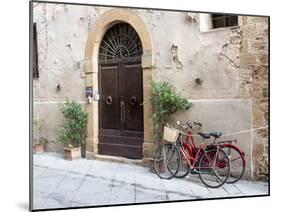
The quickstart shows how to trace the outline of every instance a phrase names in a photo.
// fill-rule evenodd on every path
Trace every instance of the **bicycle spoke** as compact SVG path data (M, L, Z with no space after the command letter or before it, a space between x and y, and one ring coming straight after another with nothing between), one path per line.
M170 144L162 144L157 150L155 154L154 161L154 168L156 172L159 177L165 179L169 179L171 178L177 173L179 165L179 158L180 158L178 150L172 145Z
M200 159L199 166L199 171L200 169L199 175L202 182L209 187L216 188L224 184L229 176L230 166L229 160L226 154L226 153L221 150L213 149L212 149L205 152ZM209 167L206 168L207 164Z
M245 169L245 160L243 155L239 150L238 148L233 145L229 145L225 146L223 150L224 150L227 152L232 152L229 155L231 163L231 167L230 176L228 180L227 179L227 183L234 183L241 179L244 173Z

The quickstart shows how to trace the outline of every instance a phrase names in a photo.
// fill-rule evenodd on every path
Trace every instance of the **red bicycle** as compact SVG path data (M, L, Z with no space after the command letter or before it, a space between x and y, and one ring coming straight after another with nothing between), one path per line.
M182 132L170 126L166 126L164 129L164 140L160 144L155 153L154 162L154 168L157 175L161 178L170 179L178 174L182 170L178 168L183 167L181 164L185 163L187 165L184 166L186 174L188 173L190 169L193 171L198 171L199 176L202 182L207 186L213 188L217 188L223 185L227 181L230 171L230 161L226 153L221 149L220 145L217 145L213 148L207 149L205 144L203 143L204 137L194 157L190 156L187 152L183 147L181 137ZM168 140L168 143L164 142Z
M212 137L214 138L212 143L206 147L206 151L213 149L216 149L218 145L227 155L230 160L231 168L229 176L226 183L234 183L241 179L245 171L246 162L245 157L245 153L238 147L232 144L237 142L237 139L232 140L216 142L216 139L220 137L223 134L220 132L215 132L205 133L199 132L198 134L204 139L208 139ZM191 162L194 163L194 159L198 153L202 155L202 150L196 146L192 134L193 125L187 122L185 125L181 125L180 122L177 122L178 125L186 131L185 138L182 138L181 147L183 150L185 155L189 155ZM190 165L184 160L182 160L178 171L175 176L178 177L185 177L189 173L190 169ZM194 121L194 125L199 128L203 127L201 123ZM223 160L219 166L224 167L224 162ZM197 173L196 170L192 173Z

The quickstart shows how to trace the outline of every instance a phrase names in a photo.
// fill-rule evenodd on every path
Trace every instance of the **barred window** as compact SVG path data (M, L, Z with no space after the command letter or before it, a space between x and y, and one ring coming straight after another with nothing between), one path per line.
M237 15L233 15L217 14L212 14L212 20L213 28L220 28L224 27L237 26L238 24L238 17Z
M37 79L39 78L38 61L38 56L37 39L37 30L36 23L33 23L33 41L32 50L33 62L32 66L33 72L33 79Z

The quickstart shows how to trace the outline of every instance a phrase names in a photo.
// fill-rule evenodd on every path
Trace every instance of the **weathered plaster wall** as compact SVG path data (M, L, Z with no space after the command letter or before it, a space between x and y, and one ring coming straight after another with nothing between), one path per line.
M239 17L239 26L235 27L222 29L200 30L200 19L198 14L191 15L184 12L169 12L131 9L143 19L150 31L154 47L153 51L155 62L153 69L153 79L167 80L176 87L177 92L194 101L194 105L189 112L175 114L175 119L195 119L202 122L206 131L215 130L221 130L224 134L266 125L268 113L267 108L267 68L268 64L267 57L267 23L266 18L245 17ZM41 134L49 140L50 144L47 149L51 151L60 151L63 146L56 144L57 130L60 121L59 104L67 99L73 99L85 105L85 86L84 57L87 38L91 28L100 15L112 8L66 5L44 4L37 4L34 8L34 21L37 22L39 59L39 79L33 81L34 93L34 118L44 118L46 123ZM246 153L247 157L247 165L246 177L258 176L262 173L267 173L267 147L268 139L266 130L258 133L249 133L237 136L239 143ZM61 89L56 89L59 84Z
M153 22L150 27L155 48L155 78L169 81L185 96L193 99L210 98L226 98L237 97L239 93L238 78L239 74L231 64L221 54L224 44L229 42L230 33L236 33L229 29L211 31L204 33L200 32L198 23L191 21L187 18L187 13L179 12L155 12L156 14L152 16L150 22ZM173 44L178 46L178 63L172 61L171 48ZM195 83L196 78L202 79L202 85L198 87Z
M79 102L85 107L85 85L84 56L86 43L89 31L92 24L103 10L99 8L80 6L57 4L50 4L34 3L34 21L37 25L39 75L38 79L33 80L34 119L41 119L46 122L43 124L41 136L49 140L46 147L47 151L62 151L64 146L57 142L58 133L58 129L61 119L60 105L67 100L74 100Z
M34 9L34 20L37 24L39 57L39 72L40 76L38 80L34 80L34 101L65 100L67 98L84 101L84 86L85 82L84 77L83 62L86 42L92 17L90 15L92 12L92 8L81 6L62 5L50 4L38 4ZM61 88L61 90L56 89L59 84Z

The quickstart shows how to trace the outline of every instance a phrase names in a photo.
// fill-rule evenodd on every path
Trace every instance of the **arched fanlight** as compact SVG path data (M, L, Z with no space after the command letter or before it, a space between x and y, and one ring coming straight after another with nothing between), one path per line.
M106 33L103 38L99 51L99 61L105 61L112 60L110 61L125 59L130 57L134 57L141 56L142 54L142 45L139 37L136 31L129 24L125 23L118 23L111 27Z

